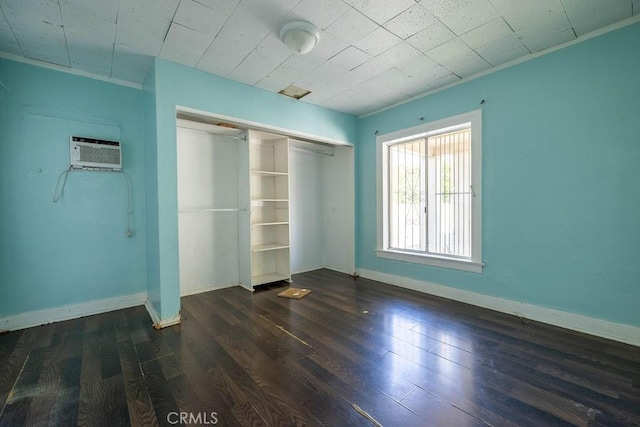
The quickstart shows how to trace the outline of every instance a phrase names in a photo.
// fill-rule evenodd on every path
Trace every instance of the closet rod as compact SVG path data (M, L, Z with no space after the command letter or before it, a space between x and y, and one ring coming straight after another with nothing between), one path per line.
M216 136L224 137L241 140L243 141L247 140L245 136L238 136L227 134L222 133L218 133L210 131L198 129L195 129L190 127L178 125L177 127L189 130Z
M332 153L328 153L310 149L305 148L301 147L292 146L289 148L293 150L300 151L309 152L314 154L327 156L332 157L335 155Z
M244 212L248 210L246 209L230 208L226 209L186 209L177 211L180 213L197 212Z

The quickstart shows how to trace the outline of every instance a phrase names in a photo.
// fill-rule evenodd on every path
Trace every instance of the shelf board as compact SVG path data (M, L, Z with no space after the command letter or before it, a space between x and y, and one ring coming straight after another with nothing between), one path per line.
M251 199L251 202L287 202L290 200L288 199Z
M289 280L290 276L275 272L260 275L252 276L252 285L256 286L257 285L274 282L285 280Z
M262 170L251 170L251 174L253 175L260 176L288 176L288 173L286 172L266 171Z
M269 251L273 250L286 249L290 247L288 244L272 243L274 244L268 244L256 245L252 246L252 252L258 252Z
M269 226L284 225L288 225L289 223L290 222L282 221L280 222L268 222L254 223L250 225L255 226Z

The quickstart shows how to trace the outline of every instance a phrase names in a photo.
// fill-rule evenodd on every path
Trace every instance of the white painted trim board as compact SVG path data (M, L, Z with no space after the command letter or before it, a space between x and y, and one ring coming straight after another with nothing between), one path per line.
M167 327L176 325L181 323L181 318L179 312L176 316L166 319L162 320L150 301L147 299L144 303L144 305L151 318L153 322L154 329L161 329Z
M143 305L147 299L147 292L141 292L134 294L128 295L96 300L70 305L27 312L0 318L0 330L6 330L10 331L24 329L51 323L63 321L132 307L136 306Z
M359 275L364 278L453 300L540 322L636 346L640 346L640 327L627 325L544 307L487 295L400 276L364 269L358 269Z

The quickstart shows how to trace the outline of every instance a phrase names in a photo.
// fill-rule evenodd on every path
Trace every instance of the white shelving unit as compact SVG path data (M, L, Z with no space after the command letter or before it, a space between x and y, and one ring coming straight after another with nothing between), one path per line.
M251 277L251 287L282 280L291 281L289 215L289 142L288 137L256 131L248 131L249 151L249 164L250 180L249 184L250 206L249 221L250 225Z

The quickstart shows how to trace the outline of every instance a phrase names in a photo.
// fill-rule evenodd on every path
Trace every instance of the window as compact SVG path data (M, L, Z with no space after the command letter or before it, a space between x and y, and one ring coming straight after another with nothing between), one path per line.
M378 137L378 256L382 257L478 272L482 271L481 244L481 110L472 112Z

